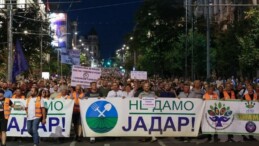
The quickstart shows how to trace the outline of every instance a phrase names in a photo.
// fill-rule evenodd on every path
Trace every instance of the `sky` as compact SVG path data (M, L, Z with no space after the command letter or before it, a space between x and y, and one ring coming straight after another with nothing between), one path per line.
M101 58L107 59L113 56L115 51L123 46L125 36L132 31L135 25L135 16L137 11L143 2L143 0L80 0L82 2L76 3L65 3L57 5L57 10L62 12L68 12L68 19L72 20L78 20L78 28L79 36L81 35L86 36L91 28L95 28L99 37L100 49L101 54ZM49 0L49 2L58 2L78 1L78 0ZM50 4L50 10L54 10L54 6L52 9Z

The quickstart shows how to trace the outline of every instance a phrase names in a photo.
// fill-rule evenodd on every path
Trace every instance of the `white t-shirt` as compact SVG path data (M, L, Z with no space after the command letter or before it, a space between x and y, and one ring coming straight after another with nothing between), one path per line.
M107 97L123 97L123 92L120 90L119 90L115 92L114 90L110 90L112 91L109 91Z
M131 98L134 97L134 90L132 90L128 93L125 91L123 91L123 96L127 98Z
M39 118L35 116L35 109L36 99L38 98L34 97L36 98L31 98L28 104L28 105L27 109L28 107L28 115L27 120L33 120ZM41 107L44 107L44 101L41 97ZM27 106L27 104L25 105Z

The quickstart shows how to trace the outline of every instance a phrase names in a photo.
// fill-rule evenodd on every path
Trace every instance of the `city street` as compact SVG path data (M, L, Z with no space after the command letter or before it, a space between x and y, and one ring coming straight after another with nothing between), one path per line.
M148 146L173 146L171 145L178 146L191 146L195 145L204 146L216 146L219 144L222 146L233 146L231 145L240 146L258 146L259 142L243 142L242 137L240 136L235 136L234 139L237 142L230 143L226 143L227 136L220 136L218 137L222 140L218 143L210 142L206 142L206 139L198 140L197 139L193 139L189 142L187 143L180 141L174 138L159 138L159 140L158 141L153 143L147 142L146 143L138 142L138 138L123 138L115 140L109 140L99 139L93 144L90 143L88 138L84 138L82 142L80 142L72 141L72 138L68 139L62 140L59 142L53 139L45 139L43 143L42 141L40 144L42 146L83 146L87 145L98 146ZM16 141L12 141L12 142L8 141L8 146L32 146L32 143L30 143L30 140L26 138L25 140L24 140L20 143ZM259 137L255 137L258 139L259 141Z
M0 0L0 142L0 146L130 146L259 146L259 15L259 0Z

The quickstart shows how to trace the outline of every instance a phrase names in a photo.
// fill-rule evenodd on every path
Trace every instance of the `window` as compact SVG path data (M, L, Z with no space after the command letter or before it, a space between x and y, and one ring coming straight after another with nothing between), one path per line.
M5 5L5 0L0 0L0 7L1 9L6 7L5 6L4 3Z
M14 10L15 9L17 8L17 0L11 0L11 2L13 5L12 4ZM5 6L7 9L10 5L10 0L6 0L6 4Z
M17 8L24 9L25 9L26 1L27 0L17 0Z

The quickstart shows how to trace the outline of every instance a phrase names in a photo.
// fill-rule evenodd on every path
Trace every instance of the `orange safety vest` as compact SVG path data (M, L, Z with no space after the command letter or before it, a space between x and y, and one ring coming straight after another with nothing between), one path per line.
M246 93L245 96L245 100L247 101L251 101L252 99L249 94L250 93ZM257 100L257 95L254 91L254 95L253 99L254 101Z
M11 97L14 99L25 99L25 96L22 95L21 97L16 97L18 96L14 95Z
M218 95L215 93L214 92L211 98L211 94L210 96L207 92L205 95L204 93L203 99L206 100L217 100L218 99Z
M67 98L70 99L74 99L74 105L73 112L75 112L79 113L80 112L79 99L82 99L84 97L84 93L80 93L79 95L75 92L74 92Z
M4 115L5 119L7 119L8 120L11 113L10 103L10 99L9 98L5 98L4 105Z
M223 91L224 97L225 100L230 99L237 99L235 98L235 94L232 90L231 93L231 98L229 95L227 91Z
M56 98L59 99L63 96L61 94L59 94L59 96L58 94ZM69 96L67 95L64 96L65 98L69 98Z
M35 108L35 116L41 118L42 116L42 112L41 107L42 109L41 104L41 97L37 96L39 97L36 97ZM28 114L28 106L30 101L32 97L29 97L27 100L26 106L27 104L26 108L27 107L26 111Z
M61 93L60 93L56 96L56 100L57 99L61 98Z

